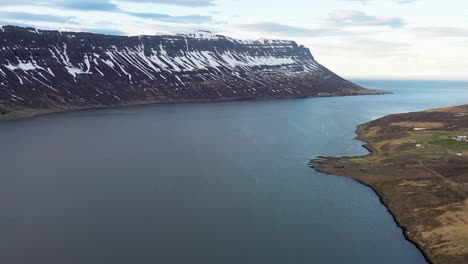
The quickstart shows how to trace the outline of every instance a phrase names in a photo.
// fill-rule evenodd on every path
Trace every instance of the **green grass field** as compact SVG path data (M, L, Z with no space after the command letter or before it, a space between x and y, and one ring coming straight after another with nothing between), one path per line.
M468 142L462 142L452 139L440 139L438 140L430 141L429 144L437 146L440 146L455 150L468 150Z

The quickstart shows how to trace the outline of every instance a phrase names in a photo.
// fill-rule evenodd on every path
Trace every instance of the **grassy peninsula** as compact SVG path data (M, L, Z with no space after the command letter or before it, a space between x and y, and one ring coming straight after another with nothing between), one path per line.
M468 263L468 138L468 105L417 112L391 115L360 125L357 130L358 138L366 143L365 147L372 153L361 157L321 157L310 162L310 166L323 173L345 176L353 178L374 189L404 231L406 237L420 248L430 262L440 264Z

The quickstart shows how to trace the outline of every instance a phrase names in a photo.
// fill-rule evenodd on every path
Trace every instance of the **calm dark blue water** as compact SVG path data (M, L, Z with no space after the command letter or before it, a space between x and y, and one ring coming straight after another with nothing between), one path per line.
M24 264L181 263L425 263L421 253L403 237L402 232L371 190L347 178L319 174L306 167L307 159L322 155L354 155L367 153L354 139L355 125L387 114L468 103L468 83L446 82L356 81L364 86L392 91L392 95L269 101L159 105L82 111L48 115L26 120L0 123L0 263Z

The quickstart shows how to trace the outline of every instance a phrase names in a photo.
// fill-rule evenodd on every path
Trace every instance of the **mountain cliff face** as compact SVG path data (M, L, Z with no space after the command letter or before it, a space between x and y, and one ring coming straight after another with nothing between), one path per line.
M0 111L5 115L14 112L41 110L42 111L120 105L159 102L186 101L204 101L246 99L264 99L366 94L375 94L380 92L365 89L343 79L316 62L308 49L291 41L269 40L250 41L238 40L205 32L183 35L138 36L132 37L42 30L10 26L2 26L0 30Z

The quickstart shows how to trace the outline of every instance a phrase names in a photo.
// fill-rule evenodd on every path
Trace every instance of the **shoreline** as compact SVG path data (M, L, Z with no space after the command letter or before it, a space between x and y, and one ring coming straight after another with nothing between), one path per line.
M368 184L361 180L356 178L344 175L339 175L333 174L329 172L323 171L318 168L313 166L311 161L308 166L312 168L317 172L332 176L349 178L364 186L365 186L372 190L374 194L378 197L380 203L385 207L387 212L389 213L396 225L396 226L400 228L404 237L404 239L414 245L421 253L424 258L428 264L434 264L420 244L409 236L407 227L402 224L398 219L396 215L385 201L383 196L380 194L376 188L369 184ZM371 156L376 154L376 150L363 138L362 134L361 125L358 125L356 131L356 138L354 139L365 143L360 145L370 153L360 156L353 156L349 158L351 158ZM325 157L318 157L321 158L327 158Z
M312 98L340 97L355 96L380 95L392 94L390 92L375 90L369 90L376 93L351 94L345 95L326 95L308 96L288 97L276 98L272 97L258 98L235 98L213 99L197 99L175 100L160 100L136 101L113 105L100 105L78 106L74 105L64 106L58 106L50 108L36 108L38 109L31 108L15 109L5 114L0 114L0 123L8 121L22 120L44 115L85 110L108 109L125 107L151 105L186 103L218 103L227 102L250 101L271 101L290 100Z
M408 233L408 229L403 225L400 223L396 216L379 192L372 186L358 179L352 177L340 175L336 175L328 172L322 171L320 169L310 166L312 168L318 172L321 173L332 176L339 177L349 178L358 183L369 188L378 198L381 205L382 204L386 209L386 210L390 215L398 228L400 228L404 237L404 239L415 246L421 253L424 258L428 264L434 264L424 250L420 244L416 241L409 237Z
M406 241L410 242L412 244L420 251L427 263L434 264L420 244L409 236L407 227L402 224L398 219L396 215L385 201L383 197L376 188L369 184L368 184L361 180L353 177L342 175L338 175L323 171L318 168L313 166L311 161L308 166L312 168L317 172L332 176L349 178L364 186L365 186L372 190L374 194L378 197L380 203L385 207L387 212L389 213L396 225L396 226L400 228L404 237ZM350 158L357 157L363 157L375 155L376 150L371 147L368 142L363 139L362 136L361 125L359 125L356 130L356 135L357 135L355 139L364 142L361 146L369 152L368 154L360 156L353 156Z
M416 246L429 264L468 263L468 225L464 220L468 212L468 179L466 173L468 169L468 144L460 144L450 141L454 136L468 134L468 105L434 109L418 112L389 115L357 126L355 139L363 142L362 146L370 153L365 155L341 157L328 157L320 156L309 161L308 166L321 173L336 176L350 178L373 190L403 233L406 240ZM435 144L441 140L450 140L444 145ZM425 126L424 130L413 129Z

